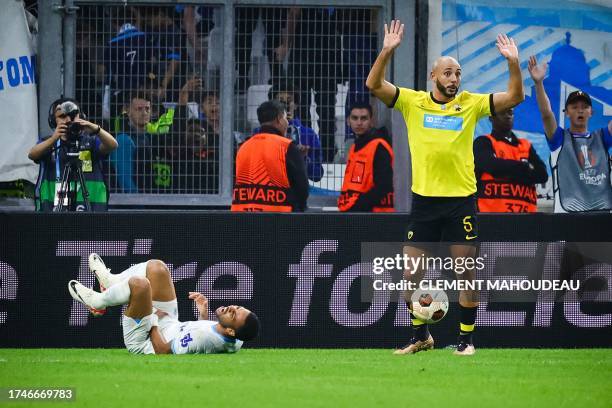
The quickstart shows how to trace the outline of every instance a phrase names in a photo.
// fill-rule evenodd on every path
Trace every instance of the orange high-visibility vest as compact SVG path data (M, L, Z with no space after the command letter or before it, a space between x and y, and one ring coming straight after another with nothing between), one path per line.
M383 138L375 138L369 142L357 152L355 150L355 145L351 146L349 153L348 160L343 182L341 194L338 200L338 207L340 211L348 211L355 203L361 195L371 190L374 186L374 179L373 170L375 153L380 144L388 151L391 156L391 162L393 166L394 157L392 148ZM394 212L394 192L390 191L372 208L372 212Z
M291 140L274 134L260 133L249 138L240 148L236 157L236 174L231 211L284 212L291 212L293 208L291 191L286 168L286 156Z
M478 203L479 212L535 212L537 209L537 198L535 185L527 185L496 178L490 174L485 172L480 177L482 188L479 192ZM485 136L491 141L496 157L507 160L515 160L517 161L528 160L531 147L531 143L525 139L519 139L519 144L514 146L504 142L496 140L491 134Z

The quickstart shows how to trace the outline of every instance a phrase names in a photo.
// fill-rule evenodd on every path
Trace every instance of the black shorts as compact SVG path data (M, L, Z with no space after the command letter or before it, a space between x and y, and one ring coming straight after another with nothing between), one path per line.
M465 197L426 197L413 193L411 217L411 221L406 231L406 238L408 242L457 242L476 245L478 241L478 227L476 215L476 195Z

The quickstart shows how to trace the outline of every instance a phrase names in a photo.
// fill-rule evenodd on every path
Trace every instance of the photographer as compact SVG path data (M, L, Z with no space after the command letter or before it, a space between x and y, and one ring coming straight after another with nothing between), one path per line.
M81 118L81 112L75 100L68 98L60 98L52 103L49 110L49 125L54 131L53 135L42 139L30 150L28 157L40 165L40 169L36 189L36 211L55 211L62 201L60 208L66 207L68 211L107 211L108 195L102 170L102 158L117 148L117 143L113 136L99 126ZM60 192L60 181L67 176L70 193ZM83 196L83 190L87 191L90 205L88 209ZM81 170L85 186L81 185L79 174Z

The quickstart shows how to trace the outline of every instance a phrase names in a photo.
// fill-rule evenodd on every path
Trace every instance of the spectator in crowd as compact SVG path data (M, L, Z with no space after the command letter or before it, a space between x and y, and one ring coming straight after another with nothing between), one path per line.
M325 162L332 162L335 155L335 108L337 88L337 84L343 82L344 74L344 68L342 56L342 24L344 13L338 8L306 8L292 7L287 12L286 34L285 39L275 51L275 57L282 61L288 53L288 76L295 78L294 86L301 92L299 99L303 101L300 117L304 118L308 117L310 107L311 89L315 91L315 98L318 110L320 133L323 149L323 158Z
M479 136L474 142L474 149L475 169L477 181L478 208L479 212L537 212L537 206L536 183L545 183L548 178L545 164L540 158L531 144L527 139L519 138L512 132L514 117L514 110L511 108L495 113L489 118L492 124L492 132L488 135Z
M236 163L235 185L233 192L232 211L279 212L305 211L306 207L309 186L302 155L299 150L296 143L286 137L288 125L287 115L284 107L277 101L268 101L263 103L258 107L257 114L261 127L260 133L254 135L242 144L237 154Z
M199 104L201 112L200 118L202 121L202 126L206 132L209 146L217 148L219 147L221 129L220 112L220 106L218 94L215 92L204 92L201 96L200 104Z
M181 89L172 127L172 136L155 135L152 139L152 147L145 146L141 149L143 156L141 184L146 192L169 193L217 193L219 173L218 138L205 128L206 123L193 115L188 108L188 100L201 90L202 81L198 78L190 78ZM214 111L206 109L209 115L214 116Z
M188 119L184 124L184 130L174 135L172 143L154 143L150 146L141 147L141 156L144 159L139 162L139 185L142 191L148 193L212 194L218 192L218 161L213 150L207 148L206 134L198 119ZM164 136L155 135L154 139Z
M150 120L146 126L146 132L150 134L167 134L171 132L176 114L173 105L166 108L160 103L160 99L157 95L157 89L147 88L141 88L135 92L140 94L142 98L150 102ZM128 126L129 120L128 113L130 102L128 96L123 104L119 115L113 118L113 130L115 134L119 134L124 129Z
M341 192L338 202L339 211L368 212L394 212L393 167L394 154L391 146L386 137L386 132L374 128L374 122L372 108L368 103L356 103L350 107L350 114L347 121L352 131L355 135L355 142L350 149Z
M218 93L214 91L203 91L200 100L200 118L202 121L202 126L206 133L208 142L208 148L213 149L218 152L220 150L222 129L221 128L221 120L220 99ZM243 133L235 131L232 134L234 156L235 156L240 145L245 141L245 137Z
M291 76L302 103L298 108L298 116L305 120L310 117L311 93L313 89L317 108L318 132L323 145L322 152L326 162L333 162L335 154L335 112L337 85L348 79L350 81L348 99L348 104L362 99L370 93L365 89L365 77L376 55L376 41L375 18L371 10L361 10L326 7L252 8L237 8L237 34L235 42L239 89L246 89L249 70L256 72L262 69L251 53L252 34L260 17L265 29L264 53L267 58L263 71L269 68L273 84L280 78Z
M184 160L195 161L191 167L187 166L182 166L183 181L187 175L188 169L195 169L194 177L201 181L194 180L192 184L201 186L201 190L193 192L210 193L218 193L220 160L221 128L219 98L216 92L202 91L202 79L198 77L192 77L183 86L179 95L179 103L177 107L174 130L181 135L179 139L183 145L183 149L192 150ZM189 100L199 100L198 112L193 112L187 107ZM190 141L197 141L196 145L192 148Z
M181 25L188 41L193 61L194 71L202 75L205 69L208 49L205 38L214 27L213 15L215 7L211 6L180 5L175 7L181 15Z
M237 7L236 14L235 59L237 72L236 87L238 92L245 92L250 85L257 85L257 83L251 83L251 79L262 79L256 77L261 73L256 71L265 68L260 63L268 64L272 78L279 78L287 75L282 63L287 58L292 41L289 37L289 33L295 33L295 10L292 15L290 9L283 7ZM266 61L257 61L252 52L253 34L260 18L265 32L264 48L262 52L268 59L262 58ZM248 77L250 72L254 78Z
M111 154L110 159L116 174L118 192L129 193L138 193L138 188L135 176L134 171L138 157L137 153L139 148L151 145L151 134L147 132L147 126L151 120L151 103L144 94L136 92L129 96L129 101L127 109L127 120L123 128L117 135L118 149Z
M201 127L204 129L209 149L213 149L217 150L219 148L221 128L219 102L219 98L216 92L202 90L202 80L198 77L194 77L186 81L179 94L179 100L176 112L176 117L180 119L181 123L185 125L186 121L194 117L201 121ZM188 105L190 99L199 99L198 110L197 115L189 110ZM183 132L184 128L177 131Z
M132 90L147 86L155 76L151 62L153 49L149 45L147 35L138 29L136 21L140 19L135 8L128 8L125 10L117 11L117 15L110 15L111 21L118 23L114 27L117 31L117 35L110 40L104 51L104 64L101 68L105 79L105 102L109 111L105 113L105 118L114 117L120 113L121 102L126 98L126 94Z
M37 144L30 150L28 157L40 165L39 177L36 186L36 210L41 211L51 211L55 209L63 198L58 195L60 181L69 159L68 153L78 153L79 165L82 171L89 197L91 211L107 211L108 194L102 169L102 160L111 152L117 148L117 143L112 135L98 125L84 119L76 101L69 98L60 98L52 103L49 110L49 125L54 131L51 136L39 140ZM76 211L86 209L82 191L77 190L71 199L74 207L67 210ZM74 123L78 123L80 127L80 133L74 133Z
M571 92L566 99L564 112L571 122L568 130L558 126L543 84L547 69L547 63L538 64L536 57L530 56L528 68L535 85L537 102L542 118L546 137L551 153L551 165L553 173L554 205L554 212L559 213L604 210L612 210L612 193L609 150L612 146L612 120L607 127L590 132L588 126L589 120L592 115L592 101L587 93L580 91Z
M180 190L189 193L200 193L213 194L218 193L219 183L219 162L218 149L216 145L209 145L208 134L198 119L190 119L186 125L186 131L183 138L185 149L181 149L184 155L179 154L180 161L179 180Z
M186 39L182 33L175 28L173 19L171 14L174 8L166 6L143 7L145 19L146 33L148 44L153 50L152 61L154 81L157 85L157 94L161 101L176 101L188 71L187 64Z
M321 148L319 137L313 129L304 125L296 114L296 109L299 104L299 95L289 83L285 82L281 82L278 86L270 90L270 98L278 101L286 107L288 121L289 125L287 135L291 139L296 142L300 151L304 157L306 165L308 177L312 181L317 182L321 180L324 171L321 163L322 159ZM260 130L256 129L255 134Z

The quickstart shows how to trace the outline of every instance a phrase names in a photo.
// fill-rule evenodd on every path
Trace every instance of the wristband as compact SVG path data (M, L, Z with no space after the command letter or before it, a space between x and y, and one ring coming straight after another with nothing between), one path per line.
M158 326L158 319L159 319L157 314L153 313L149 316L151 316L151 327Z
M98 126L97 130L92 134L97 135L100 133L101 129L101 128L98 124Z

